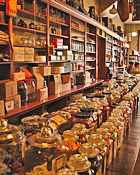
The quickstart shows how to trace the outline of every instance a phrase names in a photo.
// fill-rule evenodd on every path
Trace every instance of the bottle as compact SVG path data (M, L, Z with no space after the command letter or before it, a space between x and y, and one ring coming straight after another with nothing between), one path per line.
M31 102L35 101L37 96L36 95L36 91L35 80L34 79L31 79L27 80L28 96L28 103L33 103Z
M28 94L27 83L26 85L25 81L19 81L17 85L18 90L18 94L21 96L21 105L23 105L27 104L28 100Z

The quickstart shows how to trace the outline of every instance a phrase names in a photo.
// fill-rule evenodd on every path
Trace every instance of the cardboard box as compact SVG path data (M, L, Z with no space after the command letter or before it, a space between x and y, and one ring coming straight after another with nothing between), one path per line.
M9 98L17 95L17 82L15 81L7 81L6 83L2 84L0 84L0 99L8 99Z
M2 99L0 102L0 118L4 117L5 116L5 112L4 101Z
M51 69L51 73L54 74L59 74L64 73L64 67L52 67Z
M71 82L64 84L62 84L62 92L70 91L71 89Z
M24 51L24 61L32 61L30 62L34 61L34 48L26 48L25 46Z
M44 102L48 100L48 88L46 87L39 90L39 97L40 101L43 101Z
M20 95L16 95L14 98L14 109L19 108L21 108L21 96Z
M43 66L45 67L40 67L40 72L42 76L52 75L51 74L51 67L49 66Z
M60 95L58 94L62 93L62 86L61 75L59 73L58 75L54 75L55 89L55 95Z
M46 61L46 56L41 55L43 56L36 55L38 56L35 56L35 60L36 62L45 63Z
M13 47L13 60L16 61L24 61L24 47Z
M58 95L62 92L62 88L61 75L59 74L57 75L55 75L51 76L51 77L48 82L48 96L51 96Z
M14 110L14 99L9 99L11 100L6 100L5 103L5 108L7 113L13 110Z
M42 89L44 86L44 79L42 75L38 73L36 73L34 74L36 81L36 86L37 90L40 89Z
M44 86L44 78L40 73L40 68L38 67L33 67L32 69L34 77L35 77L36 81L36 86L37 90L42 89Z
M25 80L25 72L16 72L14 73L13 74L13 79L14 81L18 81Z
M48 96L54 96L55 94L55 83L54 78L53 78L49 80L48 85Z

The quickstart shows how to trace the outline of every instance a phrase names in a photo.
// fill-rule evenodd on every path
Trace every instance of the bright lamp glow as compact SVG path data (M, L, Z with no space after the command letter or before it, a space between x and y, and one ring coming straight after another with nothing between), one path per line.
M132 32L132 37L136 37L137 36L137 32Z

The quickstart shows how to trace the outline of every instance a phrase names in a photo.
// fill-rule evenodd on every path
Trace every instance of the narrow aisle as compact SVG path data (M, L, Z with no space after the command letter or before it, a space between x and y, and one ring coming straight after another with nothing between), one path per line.
M137 158L139 152L140 144L140 112L134 120L130 130L129 134L127 138L125 138L124 143L118 153L117 159L113 161L112 165L109 168L107 172L107 175L140 175L140 173L138 174L133 174L133 172Z

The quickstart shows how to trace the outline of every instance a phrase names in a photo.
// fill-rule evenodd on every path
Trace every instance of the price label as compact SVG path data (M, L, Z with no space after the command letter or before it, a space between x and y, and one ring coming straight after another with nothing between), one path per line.
M17 0L6 0L6 15L10 16L15 17L17 13Z

